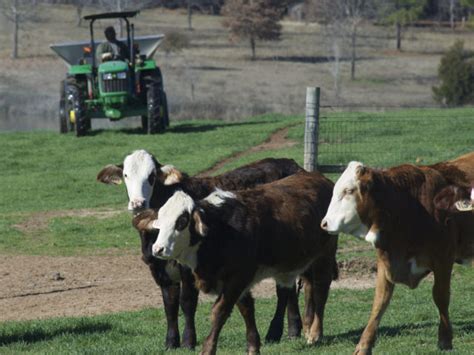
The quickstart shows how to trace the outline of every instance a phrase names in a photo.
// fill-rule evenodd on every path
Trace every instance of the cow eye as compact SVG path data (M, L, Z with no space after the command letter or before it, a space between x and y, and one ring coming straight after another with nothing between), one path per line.
M148 180L149 184L153 186L155 181L156 176L154 172L153 172L149 175Z
M345 194L350 195L354 193L355 189L353 188L347 188L344 190Z
M124 174L124 178L128 178L128 175L126 174Z
M188 212L184 212L177 220L175 226L176 230L181 231L186 228L189 222L189 214Z

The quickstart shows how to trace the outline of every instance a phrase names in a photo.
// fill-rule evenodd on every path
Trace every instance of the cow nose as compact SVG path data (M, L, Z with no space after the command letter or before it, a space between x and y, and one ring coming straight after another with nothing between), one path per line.
M328 225L327 220L325 219L323 219L320 226L321 226L322 229L327 231Z
M164 252L164 247L160 247L156 249L153 249L153 255L156 257L162 256L163 250Z
M131 202L132 208L135 210L144 208L144 204L145 200L143 199L136 199L132 201Z

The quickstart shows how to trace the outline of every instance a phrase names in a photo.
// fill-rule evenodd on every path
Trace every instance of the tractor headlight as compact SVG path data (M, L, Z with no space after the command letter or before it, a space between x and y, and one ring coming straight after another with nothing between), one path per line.
M112 80L113 78L113 77L112 73L105 73L107 74L103 74L103 80Z
M117 78L120 79L126 79L127 77L127 73L125 72L121 72L117 73Z

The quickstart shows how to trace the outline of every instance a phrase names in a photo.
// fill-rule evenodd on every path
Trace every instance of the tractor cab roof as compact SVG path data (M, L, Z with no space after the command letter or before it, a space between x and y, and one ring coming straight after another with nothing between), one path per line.
M127 18L134 17L140 12L138 11L130 11L126 12L111 12L98 14L88 15L83 17L84 20L95 20L106 19Z

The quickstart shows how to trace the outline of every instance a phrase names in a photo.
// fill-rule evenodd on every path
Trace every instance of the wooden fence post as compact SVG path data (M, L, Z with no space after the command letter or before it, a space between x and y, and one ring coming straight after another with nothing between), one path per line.
M317 159L318 151L319 118L320 96L320 87L307 87L306 94L306 115L305 126L304 149L304 169L308 171L313 171L317 170L318 163Z

